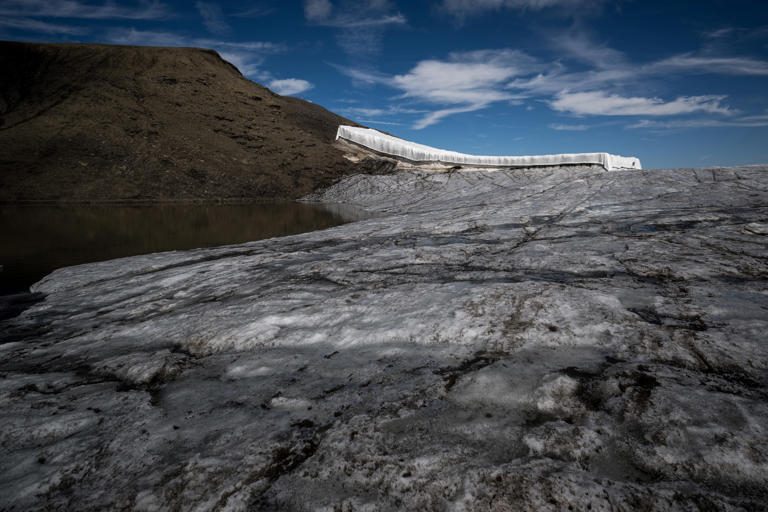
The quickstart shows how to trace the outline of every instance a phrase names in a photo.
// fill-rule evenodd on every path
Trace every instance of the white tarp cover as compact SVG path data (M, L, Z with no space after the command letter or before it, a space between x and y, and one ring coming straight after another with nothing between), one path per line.
M600 165L607 170L642 169L640 161L637 157L626 157L603 153L592 153L522 156L480 156L439 149L404 140L372 129L341 125L338 129L336 139L344 139L380 153L403 158L413 162L437 162L448 164L489 167L527 167L540 166L583 165L587 164Z

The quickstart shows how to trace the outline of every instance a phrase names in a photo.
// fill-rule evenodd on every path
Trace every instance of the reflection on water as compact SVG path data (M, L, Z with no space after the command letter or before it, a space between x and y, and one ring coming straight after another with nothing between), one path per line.
M74 205L54 206L0 205L0 283L0 294L19 292L57 268L72 265L152 252L188 249L238 243L323 229L354 220L349 213L316 205L293 203L263 203L259 204L175 204L153 205Z

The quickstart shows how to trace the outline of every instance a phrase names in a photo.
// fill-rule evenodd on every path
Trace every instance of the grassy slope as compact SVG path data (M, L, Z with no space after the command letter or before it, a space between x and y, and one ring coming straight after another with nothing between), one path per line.
M356 170L332 144L338 124L350 122L312 103L278 95L244 77L213 51L183 48L159 48L94 45L61 45L0 42L0 201L37 200L159 200L176 199L297 198Z

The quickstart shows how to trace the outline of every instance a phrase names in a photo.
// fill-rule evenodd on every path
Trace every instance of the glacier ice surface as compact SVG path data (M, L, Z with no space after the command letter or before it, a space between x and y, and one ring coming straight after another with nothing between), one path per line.
M768 229L768 168L607 172L594 167L545 170L414 172L347 177L314 199L366 207L374 217L323 231L232 246L140 256L58 270L33 287L46 297L0 327L0 510L604 510L764 510L768 499Z

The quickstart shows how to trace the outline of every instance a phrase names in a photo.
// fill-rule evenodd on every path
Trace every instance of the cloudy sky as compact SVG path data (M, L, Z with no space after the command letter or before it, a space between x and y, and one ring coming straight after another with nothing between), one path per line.
M192 1L0 0L0 39L210 47L237 66L244 75L281 93L302 97L369 126L430 145L480 154L531 154L600 151L639 156L646 167L706 166L768 163L768 3L764 0L699 0L695 2L643 0L265 0L230 2Z

